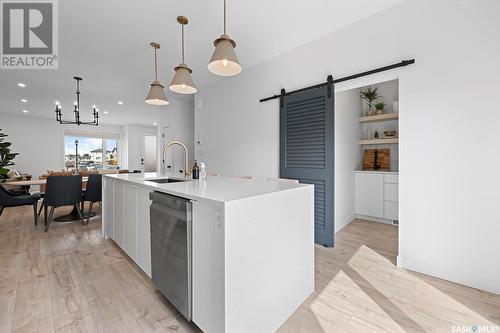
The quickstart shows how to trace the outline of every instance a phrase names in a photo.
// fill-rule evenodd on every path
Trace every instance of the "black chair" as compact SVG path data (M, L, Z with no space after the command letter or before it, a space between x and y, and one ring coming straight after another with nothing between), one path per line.
M83 225L83 217L79 206L82 199L82 176L76 175L78 176L50 176L47 178L45 194L43 203L45 223L45 232L48 231L53 215L54 209L63 206L73 206L77 212L80 220ZM50 207L50 213L47 214L48 207Z
M37 210L37 206L40 196L38 195L16 195L18 196L13 195L2 186L0 186L0 215L2 214L5 207L16 207L28 205L32 205L34 210L34 224L37 225L38 221Z
M82 206L82 212L84 209L84 204L85 200L90 202L88 214L86 224L88 224L92 213L93 203L102 201L102 174L91 174L88 178L86 189L83 193Z
M20 188L9 190L7 191L10 193L15 196L29 195L30 187L29 185L25 186L20 186Z

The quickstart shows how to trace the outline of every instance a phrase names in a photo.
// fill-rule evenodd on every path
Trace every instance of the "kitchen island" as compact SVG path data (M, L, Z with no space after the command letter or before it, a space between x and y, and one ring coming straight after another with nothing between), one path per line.
M152 255L150 217L150 193L157 192L192 202L192 222L190 238L190 318L204 333L237 332L274 332L305 300L314 291L314 189L311 185L272 181L209 176L206 181L192 180L164 183L158 183L158 179L184 180L182 178L153 173L135 174L105 175L103 179L103 237L112 239L148 276L152 278Z

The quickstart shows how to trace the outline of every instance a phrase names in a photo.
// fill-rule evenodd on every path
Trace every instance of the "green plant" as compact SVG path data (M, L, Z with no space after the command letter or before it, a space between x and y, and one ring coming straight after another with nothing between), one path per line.
M10 142L5 141L5 137L9 136L4 133L2 133L0 128L0 181L6 178L10 170L10 169L6 167L14 165L15 164L11 161L19 154L17 153L13 153L10 148L11 144Z
M382 97L378 95L378 88L372 88L371 86L367 88L366 88L363 90L361 90L361 98L366 101L368 105L370 110L372 109L373 103L377 98Z
M383 110L386 104L382 102L380 102L376 104L375 105L376 110Z

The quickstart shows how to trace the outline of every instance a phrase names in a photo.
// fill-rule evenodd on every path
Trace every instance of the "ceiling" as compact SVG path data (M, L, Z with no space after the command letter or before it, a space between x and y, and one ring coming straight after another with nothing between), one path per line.
M153 51L149 44L153 40L162 44L159 53L159 79L167 87L173 75L173 69L180 61L180 27L176 21L177 15L186 15L190 21L186 29L186 62L193 70L193 77L199 89L222 79L210 73L206 66L213 50L213 40L222 33L223 0L147 0L137 1L108 0L59 0L59 70L0 70L0 113L40 117L54 117L53 104L57 99L66 107L65 116L70 115L70 108L74 99L74 75L83 76L81 113L82 121L90 116L90 108L94 103L100 108L101 122L111 124L151 124L163 113L180 101L191 101L190 97L176 95L166 90L172 105L164 107L146 106L144 100L153 77ZM403 0L228 0L228 33L238 43L236 51L244 70L289 50L374 14ZM26 88L17 87L18 82L26 83ZM27 99L29 103L22 103L20 99ZM120 99L124 105L116 104Z

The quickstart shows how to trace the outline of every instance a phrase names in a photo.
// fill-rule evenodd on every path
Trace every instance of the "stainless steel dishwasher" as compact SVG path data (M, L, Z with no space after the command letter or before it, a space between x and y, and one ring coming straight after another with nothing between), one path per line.
M192 202L187 199L153 191L150 195L152 202L150 209L151 247L152 279L155 285L161 292L179 311L186 319L191 320L192 300L192 269L191 265L192 257L191 247L192 237Z

